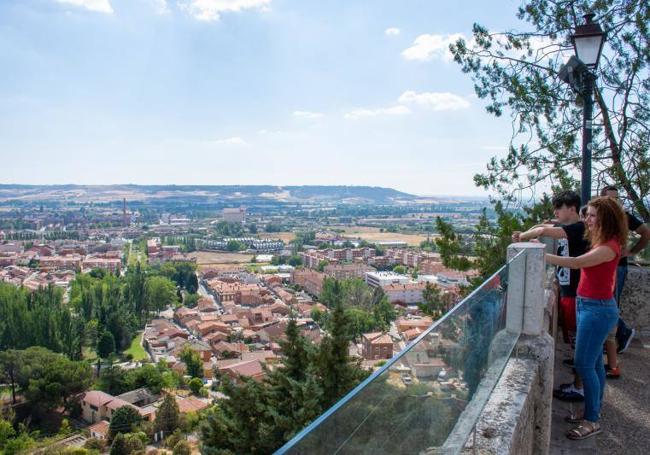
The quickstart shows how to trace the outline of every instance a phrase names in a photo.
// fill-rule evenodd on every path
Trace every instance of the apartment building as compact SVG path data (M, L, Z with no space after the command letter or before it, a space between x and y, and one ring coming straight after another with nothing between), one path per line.
M365 280L368 285L374 288L377 287L384 287L391 284L406 284L410 282L410 278L408 276L388 271L373 271L365 273Z
M310 294L317 296L322 292L323 280L327 276L323 273L307 269L297 269L292 271L290 280L292 284L296 284L302 287Z

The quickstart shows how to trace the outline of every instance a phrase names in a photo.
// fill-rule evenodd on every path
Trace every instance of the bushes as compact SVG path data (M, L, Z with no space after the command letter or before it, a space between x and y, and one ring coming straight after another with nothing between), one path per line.
M188 442L184 440L180 440L174 447L173 451L173 455L191 455L191 448Z

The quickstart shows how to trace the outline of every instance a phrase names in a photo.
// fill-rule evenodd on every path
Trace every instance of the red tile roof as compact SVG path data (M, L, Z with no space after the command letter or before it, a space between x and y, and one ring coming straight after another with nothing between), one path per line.
M98 408L115 399L113 396L106 393L102 391L93 390L85 393L82 399L84 401L90 405L96 406Z

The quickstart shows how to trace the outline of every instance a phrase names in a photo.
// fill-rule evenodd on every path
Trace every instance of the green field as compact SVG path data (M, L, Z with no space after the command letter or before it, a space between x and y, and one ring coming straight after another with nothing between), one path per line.
M144 349L141 345L140 341L141 341L142 332L138 332L138 333L134 338L129 348L122 353L125 355L130 353L133 357L133 361L139 361L148 359L148 355Z

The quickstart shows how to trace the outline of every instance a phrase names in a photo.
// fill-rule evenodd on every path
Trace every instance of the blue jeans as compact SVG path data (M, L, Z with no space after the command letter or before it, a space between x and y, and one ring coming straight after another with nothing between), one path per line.
M617 304L620 308L621 301L620 298L625 284L626 278L628 271L628 265L619 265L617 268L616 283L616 287L615 292ZM616 338L619 342L619 346L621 344L621 340L630 330L627 326L625 322L619 317L618 321L618 325L616 334Z
M602 400L605 388L606 376L603 360L602 347L610 331L616 326L618 318L618 309L615 298L603 300L587 298L577 296L577 333L574 366L576 371L583 380L585 405L584 418L592 422L597 422L599 418Z

